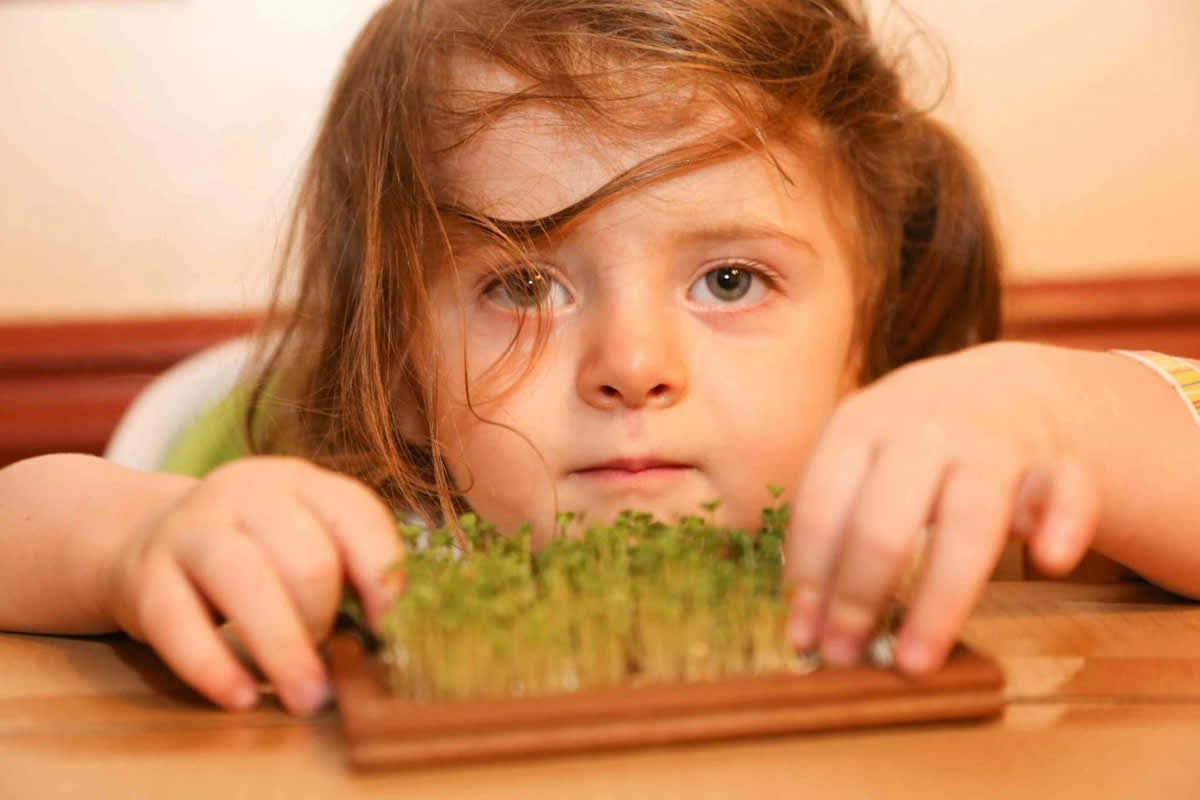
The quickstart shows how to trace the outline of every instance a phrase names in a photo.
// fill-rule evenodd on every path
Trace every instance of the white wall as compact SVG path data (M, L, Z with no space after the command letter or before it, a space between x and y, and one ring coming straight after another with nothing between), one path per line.
M377 0L294 2L287 0L106 1L0 3L0 318L247 309L263 303L276 237L332 76L343 52ZM1016 275L1049 277L1200 267L1200 2L1194 0L908 0L906 5L943 42L953 63L953 84L942 111L974 146L989 176ZM937 75L926 63L920 75Z

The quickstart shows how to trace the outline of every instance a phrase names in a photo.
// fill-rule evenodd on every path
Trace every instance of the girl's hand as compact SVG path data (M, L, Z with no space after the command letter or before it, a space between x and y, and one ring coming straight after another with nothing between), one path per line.
M380 499L363 484L300 460L261 457L243 459L220 468L201 480L169 507L144 522L117 553L108 570L107 599L113 618L131 635L150 644L181 678L219 705L242 710L257 703L256 683L217 633L212 612L227 619L291 713L311 714L329 700L329 683L314 644L329 632L339 604L342 575L347 573L360 594L372 625L390 601L392 589L384 583L384 572L402 553L392 517Z
M1063 378L1062 351L1022 343L995 343L911 364L847 398L832 416L819 441L798 488L786 550L786 566L792 587L790 638L800 650L819 645L823 659L834 665L854 664L889 598L897 591L919 548L921 565L907 598L907 612L893 651L899 668L911 674L928 673L942 664L996 564L1009 534L1025 539L1034 562L1050 573L1069 571L1088 549L1100 511L1095 478L1069 453L1060 452L1048 409Z

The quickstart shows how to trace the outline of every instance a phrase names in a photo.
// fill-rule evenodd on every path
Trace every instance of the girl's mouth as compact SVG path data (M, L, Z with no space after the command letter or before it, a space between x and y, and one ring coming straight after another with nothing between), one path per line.
M571 474L592 481L615 483L642 483L648 481L668 480L682 475L693 470L694 465L655 457L643 457L641 458L621 458L609 460L575 470Z

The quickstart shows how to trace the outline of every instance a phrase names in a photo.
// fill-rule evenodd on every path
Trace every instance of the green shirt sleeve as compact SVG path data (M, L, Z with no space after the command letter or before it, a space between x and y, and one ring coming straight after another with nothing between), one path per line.
M243 388L232 392L189 424L172 442L160 467L160 471L199 477L226 463L248 455L250 451L243 434L243 423L248 401L247 393Z

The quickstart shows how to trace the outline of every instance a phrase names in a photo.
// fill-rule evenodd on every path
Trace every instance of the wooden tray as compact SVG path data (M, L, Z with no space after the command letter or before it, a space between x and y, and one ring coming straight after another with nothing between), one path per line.
M996 663L958 644L942 671L917 682L895 672L868 667L732 679L696 684L672 684L610 689L547 696L422 703L389 695L383 680L383 665L366 653L355 633L337 633L329 644L329 656L351 765L362 768L397 767L528 755L680 743L802 731L813 731L903 723L996 717L1003 709L1003 676Z

